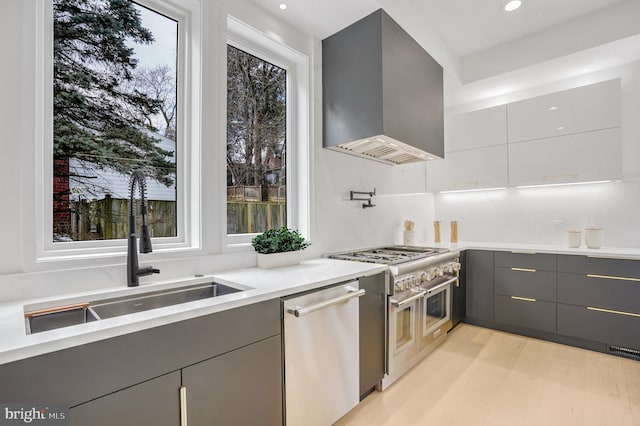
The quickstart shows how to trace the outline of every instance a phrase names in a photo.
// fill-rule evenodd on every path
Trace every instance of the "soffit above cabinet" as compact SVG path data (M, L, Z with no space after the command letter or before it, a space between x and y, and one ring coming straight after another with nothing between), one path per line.
M390 164L403 164L440 158L444 157L443 68L386 13L380 9L323 41L323 146L328 148Z

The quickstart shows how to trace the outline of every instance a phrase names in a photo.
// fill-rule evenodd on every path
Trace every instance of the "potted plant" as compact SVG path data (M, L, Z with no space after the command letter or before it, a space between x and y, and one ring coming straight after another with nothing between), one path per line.
M258 253L258 267L267 269L298 264L301 259L301 251L310 245L298 232L284 227L277 229L270 229L252 239L252 244L254 248Z

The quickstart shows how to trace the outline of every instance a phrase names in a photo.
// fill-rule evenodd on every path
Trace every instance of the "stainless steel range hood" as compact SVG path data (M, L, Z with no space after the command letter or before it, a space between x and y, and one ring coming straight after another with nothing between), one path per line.
M443 76L442 67L384 11L381 9L322 41L323 43L323 147L390 164L404 164L444 158L443 101Z

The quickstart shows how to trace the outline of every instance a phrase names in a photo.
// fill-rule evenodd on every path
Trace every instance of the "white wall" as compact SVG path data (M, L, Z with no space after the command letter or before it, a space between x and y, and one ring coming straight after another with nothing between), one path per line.
M223 81L216 52L221 52L223 32L212 27L223 21L220 14L230 11L238 18L310 57L313 101L311 116L312 187L311 194L312 246L305 253L305 257L315 257L327 252L358 247L401 242L403 221L409 219L416 222L417 239L421 240L433 218L433 196L425 193L425 165L390 166L340 153L331 152L322 148L321 79L321 42L285 24L247 0L220 0L215 2L205 2L203 49L204 53L203 98L205 114L216 114L220 108L218 84ZM33 95L33 81L24 77L22 62L28 71L36 59L24 54L33 34L22 29L29 27L22 22L23 2L36 0L1 0L0 5L0 44L5 66L0 68L0 114L3 132L3 154L0 158L0 177L3 206L0 217L0 301L28 297L34 293L43 296L85 289L125 285L125 255L76 263L63 269L54 264L39 264L37 272L24 273L33 259L24 260L22 246L27 230L36 226L31 223L22 223L23 205L33 197L32 191L22 189L23 176L33 176L32 161L34 143L32 139L34 121L33 100L29 98L22 108L22 98ZM217 255L219 232L204 232L204 250L197 256L154 253L140 257L141 263L150 263L161 269L162 274L142 278L142 282L158 281L227 269L255 265L255 255L251 247L239 253ZM218 140L225 134L222 119L205 119L203 125L203 140ZM379 195L373 198L374 208L362 209L360 202L348 201L349 190L370 191L375 187ZM216 204L211 188L219 183L203 182L204 203ZM215 226L219 221L206 216L206 226ZM24 20L33 20L33 16L25 16ZM207 148L209 153L217 151Z
M573 79L560 81L523 92L513 93L501 96L498 103L494 97L473 104L471 110L565 89L592 82L621 77L622 81L622 128L623 182L596 185L519 189L512 188L506 191L451 194L438 194L435 199L435 217L439 220L460 220L460 241L475 242L498 242L556 244L564 244L564 232L568 229L582 229L586 226L600 226L605 228L604 245L616 247L640 247L640 180L636 179L640 174L640 86L640 61L632 64L610 69ZM470 109L463 105L456 108L456 112Z

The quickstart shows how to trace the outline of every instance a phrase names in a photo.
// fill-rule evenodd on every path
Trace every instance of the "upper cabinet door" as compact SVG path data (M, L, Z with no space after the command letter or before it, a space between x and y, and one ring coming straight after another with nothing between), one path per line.
M451 152L484 147L499 145L507 143L507 109L506 105L494 107L453 116L446 121L445 130L445 152Z
M621 83L620 78L616 79L538 97L508 104L508 139L510 143L553 137L609 128L620 127L621 107Z
M508 178L507 155L507 144L502 145L448 153L444 160L431 161L427 163L427 190L431 192L453 190L464 190L503 187L507 185Z
M595 181L621 178L621 137L619 128L614 128L577 134L511 144L509 146L509 185L529 185Z

